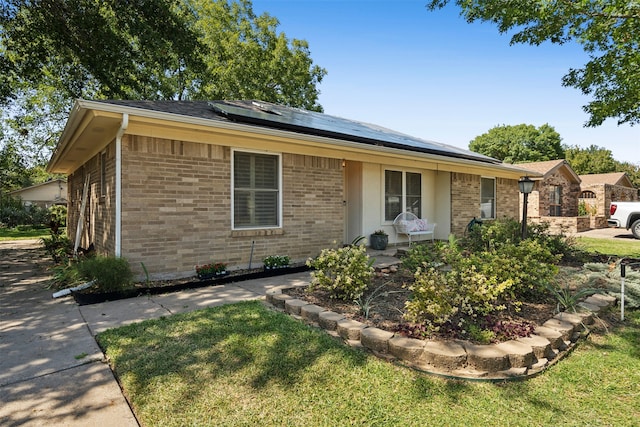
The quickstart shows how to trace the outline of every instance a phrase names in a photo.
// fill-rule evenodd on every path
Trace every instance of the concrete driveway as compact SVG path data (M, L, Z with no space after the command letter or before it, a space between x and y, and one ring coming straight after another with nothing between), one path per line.
M573 234L577 237L606 238L609 239L616 239L633 240L634 236L630 230L626 230L623 228L604 228L602 229L596 229L578 233ZM640 242L640 240L637 241Z

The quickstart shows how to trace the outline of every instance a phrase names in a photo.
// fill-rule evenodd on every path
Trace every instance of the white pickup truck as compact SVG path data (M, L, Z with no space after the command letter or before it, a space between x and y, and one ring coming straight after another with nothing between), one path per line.
M610 227L630 229L636 239L640 239L640 202L612 202L610 206L610 217L608 220L608 224Z

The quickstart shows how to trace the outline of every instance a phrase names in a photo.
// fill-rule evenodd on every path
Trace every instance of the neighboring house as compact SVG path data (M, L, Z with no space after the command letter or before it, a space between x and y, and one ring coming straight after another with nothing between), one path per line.
M354 238L383 228L390 234L390 243L407 242L405 237L396 238L391 222L404 209L438 224L435 238L446 239L450 233L462 235L471 218L518 217L518 179L525 174L522 169L470 151L412 137L372 125L258 101L79 101L75 104L47 170L68 175L69 232L74 239L82 205L84 181L88 182L81 246L93 243L99 252L127 258L134 269L141 273L141 262L154 277L175 277L191 275L196 264L223 261L233 268L246 268L251 258L256 265L266 255L285 254L298 261L317 255L321 249L351 242Z
M589 218L578 218L578 198L581 192L579 176L575 173L566 160L561 159L540 162L518 164L517 166L535 173L541 174L543 177L533 178L535 182L533 191L528 198L527 217L534 222L546 222L550 224L552 232L561 230L575 232L589 229Z
M638 200L638 191L634 186L627 174L623 172L613 172L615 173L596 174L580 175L581 183L581 191L579 203L583 203L592 219L592 228L606 228L610 205L612 201L634 201Z
M25 206L36 205L48 208L54 205L67 205L67 182L62 179L56 179L14 191L9 193L10 196L20 198Z

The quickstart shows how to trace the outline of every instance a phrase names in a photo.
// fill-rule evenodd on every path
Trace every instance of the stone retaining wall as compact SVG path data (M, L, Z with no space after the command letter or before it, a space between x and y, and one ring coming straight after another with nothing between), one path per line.
M365 348L386 359L396 360L409 366L432 373L466 379L480 379L501 380L509 378L525 378L537 374L566 355L577 343L586 325L593 324L594 316L615 303L615 297L603 295L592 295L579 304L581 311L577 313L560 313L537 328L532 336L496 344L480 345L461 340L441 341L428 341L409 338L367 325L321 307L283 293L281 288L267 291L266 300L275 307L295 317L319 326L331 334L341 338L351 345Z

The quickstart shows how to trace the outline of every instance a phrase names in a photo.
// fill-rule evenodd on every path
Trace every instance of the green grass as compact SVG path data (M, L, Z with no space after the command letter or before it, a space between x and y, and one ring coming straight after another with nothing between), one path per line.
M338 426L351 425L384 426L462 425L475 426L495 425L514 426L626 426L637 425L640 414L640 312L630 312L625 327L603 336L593 335L565 359L537 377L526 381L494 383L444 379L392 364L342 344L324 332L307 326L284 314L269 310L260 302L252 301L147 321L104 332L97 336L142 426L214 425L219 426Z
M49 228L35 228L31 227L19 226L20 227L8 228L0 228L0 241L16 240L33 239L38 239L49 236Z
M584 250L591 253L597 253L622 257L640 257L640 240L632 239L618 240L602 238L578 237L576 241L579 247Z

